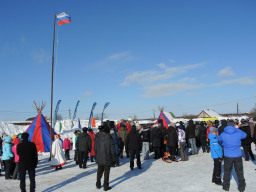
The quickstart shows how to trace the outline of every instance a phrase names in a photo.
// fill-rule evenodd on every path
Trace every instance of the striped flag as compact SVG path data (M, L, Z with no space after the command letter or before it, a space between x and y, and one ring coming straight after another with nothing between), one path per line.
M72 22L71 21L71 17L64 12L60 13L58 16L57 14L57 18L58 26L68 23Z

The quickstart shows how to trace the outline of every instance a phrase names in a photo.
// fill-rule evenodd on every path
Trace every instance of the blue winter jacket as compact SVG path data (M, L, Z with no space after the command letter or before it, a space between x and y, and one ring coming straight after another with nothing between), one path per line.
M210 141L211 155L213 159L215 159L219 158L223 156L222 147L219 145L218 140L218 136L214 135L213 133L209 133L208 137Z
M218 138L219 142L222 142L222 146L224 147L224 156L227 157L238 157L242 156L241 147L241 139L244 139L247 135L246 133L232 126L227 126L224 130L224 131Z
M117 154L118 156L119 152L119 140L117 135L114 131L113 133L111 133L114 143L116 155Z
M14 155L12 151L12 147L11 142L12 138L10 136L6 136L4 140L5 142L3 146L3 151L2 160L10 160L13 156L14 158Z

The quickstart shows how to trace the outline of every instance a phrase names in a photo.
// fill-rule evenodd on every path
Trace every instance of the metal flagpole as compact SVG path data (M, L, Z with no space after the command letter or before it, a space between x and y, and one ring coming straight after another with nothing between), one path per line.
M55 11L54 20L54 26L53 41L52 59L52 69L51 84L51 118L50 133L50 159L48 160L51 160L52 148L52 124L53 126L52 122L53 124L52 120L52 116L53 100L53 82L54 66L54 57L55 41L55 31L56 17L56 13Z

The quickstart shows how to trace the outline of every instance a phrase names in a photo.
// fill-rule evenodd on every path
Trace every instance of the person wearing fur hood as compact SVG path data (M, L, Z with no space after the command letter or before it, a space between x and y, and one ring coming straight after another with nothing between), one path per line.
M60 139L60 135L58 134L59 135L55 135L55 140L52 145L52 156L50 164L51 167L56 167L55 171L56 170L62 169L62 166L66 164L66 159L64 153L62 149L63 148L62 145L62 141Z

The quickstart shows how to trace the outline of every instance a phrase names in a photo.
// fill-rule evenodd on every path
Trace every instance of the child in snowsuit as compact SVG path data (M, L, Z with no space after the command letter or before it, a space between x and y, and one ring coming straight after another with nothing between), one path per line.
M222 148L218 142L218 137L215 132L210 132L212 133L209 133L208 137L210 141L211 155L213 159L214 163L214 166L212 178L212 182L218 185L222 185L221 176L221 163L223 156Z

